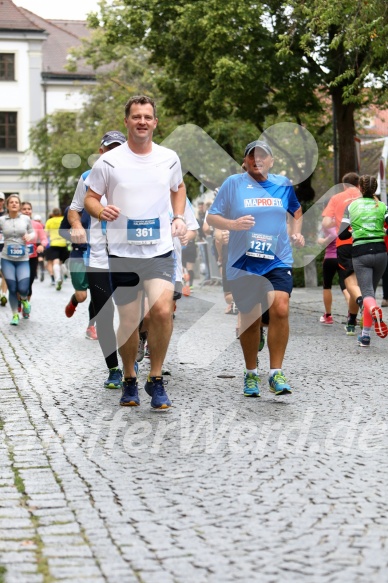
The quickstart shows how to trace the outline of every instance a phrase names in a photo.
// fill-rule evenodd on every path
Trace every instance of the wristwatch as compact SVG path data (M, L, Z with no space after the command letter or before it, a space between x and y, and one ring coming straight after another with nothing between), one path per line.
M178 214L173 216L172 221L174 221L176 219L180 219L185 223L186 223L186 219L185 219L184 215L180 215Z

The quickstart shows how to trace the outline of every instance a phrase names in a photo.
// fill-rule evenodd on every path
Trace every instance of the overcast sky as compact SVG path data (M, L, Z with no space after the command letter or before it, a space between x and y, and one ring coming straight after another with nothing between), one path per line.
M65 0L61 1L57 0L13 0L15 5L23 7L36 14L44 18L51 19L81 20L85 20L88 13L98 11L98 0Z

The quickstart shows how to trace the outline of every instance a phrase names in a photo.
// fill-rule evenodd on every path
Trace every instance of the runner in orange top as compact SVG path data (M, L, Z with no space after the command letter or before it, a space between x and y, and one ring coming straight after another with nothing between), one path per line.
M345 240L341 240L337 237L336 242L338 263L341 269L342 279L349 295L348 302L349 311L347 324L345 328L347 335L355 335L355 329L357 314L359 309L362 305L362 297L353 268L352 259L352 239ZM344 175L342 180L344 191L333 196L322 213L323 218L322 225L325 228L336 227L338 233L343 216L345 210L350 203L361 196L359 188L359 175L353 171Z

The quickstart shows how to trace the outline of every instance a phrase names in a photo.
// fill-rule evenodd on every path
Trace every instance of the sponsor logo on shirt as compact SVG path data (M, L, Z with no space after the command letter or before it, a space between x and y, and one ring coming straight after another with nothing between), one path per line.
M251 207L283 207L282 201L281 199L271 198L252 198L250 199L244 199L244 207L248 208Z

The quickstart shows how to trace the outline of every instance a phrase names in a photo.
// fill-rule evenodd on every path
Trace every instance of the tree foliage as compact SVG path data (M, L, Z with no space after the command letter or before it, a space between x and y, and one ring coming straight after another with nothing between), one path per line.
M283 34L279 35L279 55L298 54L302 49L304 61L317 87L322 87L332 98L337 123L340 157L340 175L356 167L354 142L355 130L355 111L371 104L385 105L387 103L388 75L386 67L388 60L388 46L386 41L388 33L388 3L383 0L343 0L339 2L329 2L325 0L310 0L306 2L291 0L289 4L289 19L287 28Z
M252 125L253 131L261 131L268 121L282 117L306 125L316 135L322 135L328 123L327 116L322 120L333 99L337 121L340 155L340 172L355 169L354 144L355 127L354 114L356 109L377 101L382 104L386 98L388 49L385 40L387 36L387 3L382 0L350 0L334 3L325 0L289 1L271 0L260 3L235 0L140 0L115 0L111 8L103 3L101 13L90 16L89 24L103 36L103 43L92 49L108 61L118 46L137 47L141 44L150 51L150 63L161 67L156 81L163 95L166 111L211 131L216 127L224 141L220 143L229 153L234 154L233 135L228 130L243 120Z
M356 110L372 103L386 103L388 76L385 69L388 59L387 36L388 30L387 3L382 0L345 0L335 3L324 0L268 0L260 3L236 0L136 0L101 0L99 12L89 15L88 23L94 33L75 54L74 58L84 58L95 67L106 65L99 84L90 94L90 100L76 120L74 132L70 123L65 138L86 151L81 157L86 160L88 151L95 151L101 135L108 129L122 129L122 106L131 94L144 93L158 99L160 124L155 139L160 142L179 124L193 123L204 129L234 159L240 161L245 143L258 137L268 126L283 121L296 122L306 127L314 136L320 148L321 158L328 154L331 137L331 102L335 110L339 143L340 175L356 167L354 142ZM308 179L301 197L307 200L314 194ZM288 152L290 165L292 167L292 152ZM63 180L61 191L66 192ZM40 158L44 170L46 162Z

